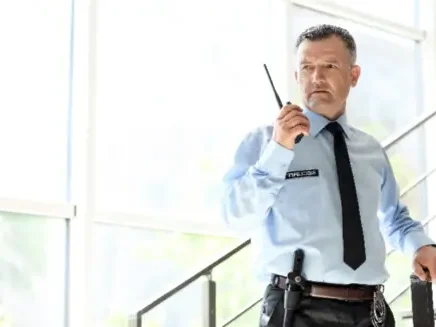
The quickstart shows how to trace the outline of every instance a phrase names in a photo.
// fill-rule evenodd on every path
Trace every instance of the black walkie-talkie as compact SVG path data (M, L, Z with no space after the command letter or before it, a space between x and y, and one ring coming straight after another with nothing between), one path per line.
M264 66L264 67L268 77L274 93L276 99L279 106L279 108L280 110L283 106L282 102L276 90L269 72L267 67L265 63ZM295 139L295 144L299 143L303 137L304 136L303 134L299 134ZM288 100L287 104L291 104L290 100L289 102Z

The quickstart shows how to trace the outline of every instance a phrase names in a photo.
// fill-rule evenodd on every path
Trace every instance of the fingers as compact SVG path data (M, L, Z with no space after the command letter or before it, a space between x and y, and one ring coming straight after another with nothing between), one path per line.
M435 279L435 276L431 276L430 278L429 274L423 269L425 268L415 260L414 259L413 265L413 269L414 273L420 280L425 281L430 281L428 280L429 278Z
M296 109L292 109L292 110L288 112L285 116L278 120L278 124L285 130L294 132L294 129L298 129L300 130L295 130L295 132L299 132L298 134L302 133L302 134L306 136L308 135L310 123L307 117L300 111Z
M302 110L299 106L291 104L287 104L281 109L274 125L274 140L288 149L292 149L295 144L295 138L302 133L305 137L309 135L309 129L310 123L308 119L302 112Z
M281 111L277 119L280 125L284 126L294 119L298 119L299 118L305 120L308 124L309 122L306 116L302 113L302 109L299 107L295 105L286 105Z
M284 124L284 128L287 130L292 130L297 128L301 128L302 130L302 132L306 132L309 128L309 122L307 118L305 117L295 117L294 119L290 120Z
M309 134L309 126L303 125L296 125L292 130L296 135L297 136L301 134L305 135L303 136L308 136Z
M295 117L301 117L305 118L306 117L301 111L297 110L293 110L289 112L288 112L285 116L280 119L279 118L279 122L287 122L294 118Z
M281 109L277 118L279 120L283 118L289 113L293 111L300 112L301 114L302 110L299 106L292 104L287 104Z
M436 270L434 266L430 266L427 268L425 267L421 269L423 269L426 276L426 280L434 282L436 282Z
M290 113L279 121L280 124L284 126L295 125L294 122L298 121L304 124L309 125L309 121L307 117L304 114L296 112L292 112Z

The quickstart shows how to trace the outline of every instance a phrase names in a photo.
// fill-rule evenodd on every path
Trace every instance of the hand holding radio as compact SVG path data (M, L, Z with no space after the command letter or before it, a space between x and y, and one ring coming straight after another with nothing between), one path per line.
M288 102L280 111L274 124L273 139L275 141L284 147L291 150L297 142L296 139L301 135L307 136L309 133L310 123L307 117L302 113L302 109L298 106Z
M278 120L284 118L286 115L286 119L280 122L275 124L274 131L281 129L278 133L276 131L273 136L275 141L278 136L278 139L282 140L282 132L286 130L294 135L295 128L301 128L305 127L306 121L302 122L301 119L292 118L294 114L288 117L289 111L292 111L292 109L288 109L285 113L280 112ZM282 102L276 90L270 74L266 64L264 64L264 67L272 88L277 102L280 110L283 111L282 109L291 106L299 109L301 115L302 111L299 107L291 104L291 102L287 102L287 105L283 107ZM294 145L300 142L304 135L308 136L308 132L303 134L304 128L301 133L297 133L292 139L293 141L289 140L283 143L279 142L282 145L288 148L291 146L291 150ZM307 124L309 123L307 119L303 114L303 117L307 120ZM301 124L295 124L299 122ZM286 144L287 146L283 145ZM283 123L286 122L286 124Z

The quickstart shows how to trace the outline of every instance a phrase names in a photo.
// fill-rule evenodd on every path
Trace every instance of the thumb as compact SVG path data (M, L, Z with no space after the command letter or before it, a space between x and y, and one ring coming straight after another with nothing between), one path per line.
M427 280L427 276L426 272L425 272L423 267L419 262L415 260L413 263L413 269L414 273L420 280L425 281Z

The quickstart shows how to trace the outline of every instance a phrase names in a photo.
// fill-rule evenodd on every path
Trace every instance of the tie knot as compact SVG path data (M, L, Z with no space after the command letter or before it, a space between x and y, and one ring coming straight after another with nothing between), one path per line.
M338 134L339 133L343 133L343 129L341 125L337 122L332 122L327 125L326 125L325 129L327 130L334 135Z

